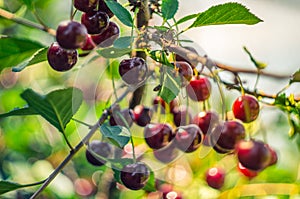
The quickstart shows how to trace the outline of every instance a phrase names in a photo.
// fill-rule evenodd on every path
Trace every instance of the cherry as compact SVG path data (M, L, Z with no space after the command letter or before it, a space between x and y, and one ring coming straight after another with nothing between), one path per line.
M153 151L154 157L158 160L164 163L168 163L176 159L177 156L178 158L178 151L175 144L174 143L176 142L171 142L171 143L164 147L160 149L156 150Z
M99 159L96 155L106 158L110 156L112 153L112 149L111 145L105 142L103 142L96 140L94 140L89 143L89 147L86 151L86 158L89 163L96 166L101 166L105 164L105 161L100 158Z
M196 68L197 62L193 61L193 63L186 55L182 55L176 54L176 61L183 61L189 63L192 68L192 69ZM188 46L184 46L186 47L182 47L193 52L196 54L198 54L196 50L192 47Z
M239 97L235 100L232 108L235 118L239 119L244 122L247 123L254 121L258 117L259 113L259 104L256 98L252 96L248 95L244 95Z
M254 140L250 140L248 141L240 141L237 146L236 149L237 156L240 163L246 168L252 170L257 171L261 170L265 168L270 164L272 157L272 155L269 149L266 145L266 144L261 141Z
M171 126L169 124L165 124L159 123L157 124L148 124L144 129L144 134L145 140L149 147L153 149L159 149L169 144L174 137Z
M88 51L93 50L96 46L96 45L93 41L91 37L92 36L88 34L87 37L85 45L82 47L81 46L81 50L86 51Z
M175 100L173 100L168 104L159 96L156 96L153 101L154 110L157 111L159 105L160 107L161 105L160 110L161 108L161 113L165 113L165 110L168 105L170 110L171 112L175 109L174 108L178 106L178 104L177 100L173 99Z
M173 119L174 123L177 127L187 125L191 123L192 121L192 115L188 109L184 106L180 106L182 107L177 107L173 109L172 114L173 112Z
M176 147L181 150L187 153L193 152L199 148L201 143L203 139L203 135L200 129L197 125L193 124L192 124L185 126L181 126L176 129L175 132L176 135L174 141L176 143Z
M110 21L107 28L100 34L92 35L92 38L94 42L98 45L103 48L108 47L114 44L112 43L118 38L120 34L120 30L117 24L111 21Z
M178 61L172 64L175 65L178 71L181 78L182 83L182 87L186 86L189 83L193 76L193 70L189 63L184 61Z
M114 15L110 9L109 9L104 1L105 0L99 0L99 3L98 10L103 12L107 13L107 14L110 18L114 16ZM118 0L113 0L116 1Z
M123 167L121 171L120 176L122 183L128 188L132 190L139 190L143 188L148 180L150 175L150 171L148 167L143 163L142 162L138 162L136 163L130 164Z
M159 191L162 192L162 199L182 199L182 196L180 192L176 191L174 191L174 189L172 185L168 184L164 184L160 186Z
M214 127L219 123L219 117L217 113L210 111L202 111L193 118L193 123L199 126L199 127L202 131L204 135L205 135L211 132Z
M250 179L255 177L257 176L259 172L257 171L251 170L246 168L240 163L238 163L238 169L242 174Z
M126 109L119 111L120 110L113 111L112 116L111 114L109 122L111 126L115 126L117 125L125 127L131 127L133 123L133 116L134 118L133 111L130 109ZM126 122L125 124L123 120L123 118ZM126 124L127 122L127 126Z
M74 0L74 7L79 10L83 12L90 12L96 9L98 1L99 0Z
M217 152L222 152L220 151L227 152L231 152L235 149L235 145L241 140L245 138L245 129L243 125L240 122L236 121L226 121L217 125L214 129L210 137L211 144L214 145L217 150Z
M187 92L189 97L194 101L204 101L208 99L210 95L211 91L211 85L208 79L204 77L194 76L187 87Z
M206 173L206 181L209 186L215 189L219 189L223 187L225 179L225 171L223 169L215 167L208 169Z
M70 70L77 62L77 57L78 55L76 50L66 50L60 47L58 43L57 42L53 42L55 43L52 43L48 50L47 55L48 62L51 67L55 70L60 72Z
M103 12L99 11L97 12L83 13L81 17L81 23L86 27L89 34L99 34L103 32L108 26L109 22L109 18L107 14Z
M85 26L77 22L73 21L64 21L59 24L59 25L56 32L56 39L58 43L62 48L69 49L76 49L84 46L86 42L87 37L85 36L88 34L86 29Z
M137 85L144 81L145 80L147 76L148 68L146 64L145 60L139 57L135 57L128 59L124 59L120 62L119 69L119 73L123 80L125 82L130 85Z
M135 107L133 111L134 115L134 120L136 123L138 125L143 127L150 123L152 115L152 110L150 108L146 107L143 106L143 105L139 105Z

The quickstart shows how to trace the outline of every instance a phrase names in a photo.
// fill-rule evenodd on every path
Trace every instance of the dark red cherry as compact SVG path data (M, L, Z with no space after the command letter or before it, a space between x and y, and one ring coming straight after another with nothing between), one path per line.
M178 155L178 150L175 145L174 142L171 142L171 143L164 147L160 149L156 150L153 151L154 157L158 160L164 163L169 163L176 159L177 158L179 154Z
M187 92L189 97L194 101L203 101L207 100L210 96L211 90L211 85L208 79L204 77L194 76L191 80L189 84L188 86L187 84Z
M58 43L62 48L69 49L75 49L83 47L85 45L87 37L86 37L88 33L84 25L74 21L64 21L59 24L59 25L56 32L56 39Z
M164 184L160 186L159 191L162 192L162 199L182 199L182 195L179 191L175 191L173 186L169 184Z
M188 109L184 106L180 106L182 107L175 107L172 112L173 114L173 119L174 123L177 127L187 125L191 123L192 121L192 115Z
M248 169L257 171L261 170L265 168L269 165L272 158L272 155L266 144L261 141L255 140L251 140L247 141L240 141L237 146L236 148L236 152L238 157L239 162L245 167Z
M99 0L74 0L74 7L79 10L83 12L90 12L96 9L98 1Z
M214 127L219 123L219 117L217 113L210 111L203 111L199 113L193 118L193 123L199 126L199 127L202 131L204 135L205 135L211 132Z
M200 129L197 125L193 124L190 124L190 125L178 127L175 131L175 137L174 141L176 145L177 148L187 153L193 152L199 148L201 144L203 139L203 135Z
M189 83L193 76L193 70L189 63L182 61L177 61L176 63L175 61L176 68L174 69L178 70L178 72L181 78L182 83L181 87L185 86ZM174 63L173 64L174 66Z
M127 124L129 128L130 127L132 126L133 122L134 115L132 110L130 109L126 109L119 111L120 110L113 111L109 121L110 125L113 126L119 125L120 126L127 127ZM126 123L124 121L125 119Z
M47 59L50 66L55 70L60 72L70 70L77 62L77 57L78 55L76 50L66 50L60 47L57 42L54 42L49 48L47 54Z
M143 59L139 57L135 57L128 59L124 59L120 62L119 69L119 73L122 78L122 80L126 83L130 85L137 85L141 83L146 80L148 69L147 65L144 59Z
M80 49L84 51L89 51L94 49L96 46L96 45L93 41L91 37L92 36L88 34L87 37L85 45Z
M246 168L240 163L238 163L238 169L241 174L242 172L242 174L250 179L251 179L257 176L259 173L258 171L251 170Z
M119 38L120 32L120 30L117 24L111 21L110 20L108 27L100 34L92 35L92 38L95 43L100 47L105 48L111 46L116 39Z
M251 122L255 120L256 120L259 114L259 104L256 98L252 96L248 95L245 95L238 97L235 101L232 108L235 118L239 119L244 122L247 123Z
M189 63L192 68L192 69L196 68L197 64L197 62L191 60L191 58L187 55L189 54L176 54L176 61L184 61ZM188 46L184 46L186 47L182 47L196 54L198 54L196 50L192 47Z
M134 120L136 123L138 125L143 127L150 123L152 116L152 110L150 108L146 107L143 106L143 105L139 105L135 107L133 111L134 115Z
M167 145L171 142L174 137L174 135L171 126L168 124L159 123L157 124L148 124L144 129L144 134L145 140L149 147L153 149L159 149L166 146Z
M106 158L112 155L112 149L111 145L105 142L103 142L96 140L90 141L88 149L86 151L86 158L89 163L96 166L101 166L105 164L106 162L102 159L100 158L102 157ZM99 156L101 157L96 157Z
M215 189L221 189L223 187L225 179L225 171L223 169L215 167L211 168L206 172L206 181L209 186Z
M150 174L150 170L149 169L145 164L141 162L137 162L137 163L130 164L123 167L121 171L120 176L122 182L128 189L135 190L139 190L143 188L147 182L149 178Z
M99 11L97 12L83 13L81 17L81 23L86 27L89 34L99 34L103 32L108 26L109 22L109 18L107 14L103 12Z
M178 103L176 99L172 100L169 104L164 101L160 96L156 96L153 101L154 110L157 111L159 106L160 106L161 113L163 113L164 115L166 108L167 110L167 105L168 107L170 112L171 112L175 109L174 108L178 106Z
M219 151L224 151L231 152L235 149L235 145L240 141L245 138L246 135L244 126L239 122L237 121L226 121L217 125L214 129L210 137L211 143L211 144L215 145L218 150L219 148Z
M99 0L99 3L98 10L103 12L107 13L107 14L110 18L114 16L114 15L110 9L109 9L104 1L105 0ZM113 0L116 1L118 0Z

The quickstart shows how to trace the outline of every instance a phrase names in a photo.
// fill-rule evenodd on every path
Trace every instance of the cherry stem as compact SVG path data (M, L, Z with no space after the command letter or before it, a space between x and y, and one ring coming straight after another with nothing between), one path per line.
M257 75L256 80L254 86L254 92L257 88L260 77L260 73L261 71L259 68L257 71Z
M94 124L86 136L77 144L73 150L71 150L69 154L48 177L43 184L30 198L30 199L34 199L38 197L41 192L51 183L54 179L63 169L72 159L75 154L85 145L89 142L90 139L104 122L108 117L110 115L111 109L114 105L118 103L126 97L131 91L131 89L127 89L110 107L103 111L103 112L97 123Z
M46 32L50 34L51 35L55 36L56 35L56 31L55 30L44 26L40 24L35 23L26 19L16 16L16 15L1 8L0 9L0 16L4 18L12 21L19 24L29 27L41 30Z
M239 75L237 74L235 74L236 79L240 85L242 97L243 96L245 95L245 92L242 81Z

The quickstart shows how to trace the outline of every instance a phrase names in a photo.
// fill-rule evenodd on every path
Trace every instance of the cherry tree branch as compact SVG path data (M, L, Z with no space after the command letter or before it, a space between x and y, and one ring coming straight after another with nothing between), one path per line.
M88 143L90 139L105 121L111 113L111 111L112 107L122 100L128 95L131 90L132 89L128 88L110 107L103 111L103 112L97 123L93 125L87 135L77 144L73 150L71 150L69 154L49 176L43 184L30 198L30 199L34 199L38 197L41 192L48 186L63 169L70 161L73 157L84 145L88 144Z

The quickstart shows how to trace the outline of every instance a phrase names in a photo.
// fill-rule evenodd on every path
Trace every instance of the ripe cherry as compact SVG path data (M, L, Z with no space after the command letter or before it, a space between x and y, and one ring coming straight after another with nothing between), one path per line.
M193 118L193 123L199 126L199 127L202 131L204 135L205 135L211 132L214 127L219 123L219 117L217 113L210 111L202 111Z
M103 12L99 11L97 12L83 13L81 17L81 22L86 28L89 34L99 34L103 32L108 26L109 22L109 18L107 14Z
M135 190L139 190L143 188L147 182L149 178L150 174L150 170L149 169L145 164L141 162L137 162L137 163L130 164L123 167L121 171L120 176L122 182L128 189Z
M187 84L187 92L189 97L194 101L204 101L208 99L210 95L211 91L211 85L208 79L204 77L194 76L191 80L189 84L188 86Z
M85 45L82 47L81 46L81 50L86 51L88 51L93 50L96 46L96 45L93 41L91 37L92 36L88 34L87 37Z
M114 16L114 15L110 9L109 9L104 1L105 0L99 0L98 11L101 11L107 13L107 14L110 18ZM116 1L118 0L113 0Z
M223 169L215 167L211 168L206 172L206 181L209 186L215 189L219 189L223 187L225 179L225 171Z
M245 129L243 125L240 122L236 121L226 121L217 125L214 129L210 137L210 142L217 150L227 152L231 152L235 149L235 145L241 140L245 138Z
M182 194L179 192L174 190L173 186L169 184L164 184L160 186L159 191L162 192L162 199L182 199Z
M175 142L171 142L171 143L164 147L160 149L156 150L153 151L154 157L158 160L164 163L169 163L176 159L178 156L178 149L176 147Z
M238 163L238 169L242 174L250 179L251 179L257 176L259 173L258 171L251 170L246 168L240 163Z
M103 48L108 47L114 44L112 43L118 38L120 34L120 30L117 24L111 21L110 20L108 27L100 34L92 35L92 38L94 42L98 45Z
M87 37L87 30L85 26L77 22L73 21L64 21L59 24L59 25L56 32L56 39L58 43L62 48L69 49L75 49L83 47L85 45Z
M133 117L134 119L133 111L130 109L125 109L123 110L119 110L113 111L111 116L110 117L109 122L111 126L115 126L117 125L125 127L131 127L133 123ZM126 122L126 123L123 121L124 119Z
M265 168L269 165L272 158L272 155L266 144L261 141L255 140L251 140L247 141L240 141L237 146L236 149L237 156L239 161L242 165L248 169L252 170L257 171L261 170Z
M77 57L78 55L76 50L66 50L60 47L58 43L56 42L54 42L49 48L47 54L47 59L50 66L55 70L60 72L70 70L77 62Z
M176 145L177 148L187 153L193 152L199 148L201 144L203 139L203 135L200 129L197 125L193 124L190 124L190 125L178 127L175 131L175 137L174 141Z
M98 0L74 0L74 7L79 10L83 12L90 12L96 9Z
M88 149L86 151L86 158L89 163L96 166L101 166L105 164L105 161L100 158L102 157L106 158L109 157L112 153L112 149L111 145L105 142L103 142L96 140L90 141ZM99 156L101 157L96 157Z
M175 107L172 112L173 114L173 119L174 123L177 127L187 125L191 123L192 121L192 115L188 109L184 106L180 106L182 107Z
M128 59L124 59L120 62L119 69L119 73L122 78L122 80L126 83L130 85L137 85L141 83L145 80L147 76L148 68L146 63L145 60L139 57L135 57Z
M178 103L176 99L172 100L168 105L160 96L156 96L153 101L154 110L157 111L159 106L160 106L161 113L163 113L164 115L166 108L167 110L167 106L169 106L169 110L171 113L174 109L174 108L178 106Z
M252 96L248 95L244 95L239 97L235 100L235 101L232 108L235 118L239 119L244 122L247 123L254 121L258 117L259 113L259 104L256 98Z
M153 149L159 149L166 146L167 145L171 142L174 137L174 135L171 127L169 124L165 124L160 123L156 124L148 124L144 129L144 134L145 140L149 147Z
M187 85L189 83L193 76L193 70L189 63L184 61L177 61L176 63L175 61L176 70L178 70L178 72L181 78L182 83L182 87ZM173 64L174 66L174 63Z
M193 61L191 61L191 60L187 55L183 54L182 55L176 54L176 61L184 61L188 63L189 63L192 68L192 69L196 68L197 62ZM188 50L194 52L192 53L198 54L197 52L194 48L189 46L184 46L186 47L182 47Z
M134 120L136 123L138 125L143 127L150 123L152 116L152 110L150 108L146 107L143 106L143 105L139 105L135 107L133 111L134 115Z

